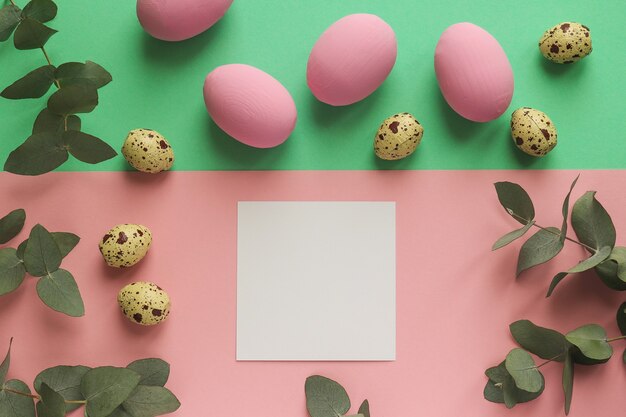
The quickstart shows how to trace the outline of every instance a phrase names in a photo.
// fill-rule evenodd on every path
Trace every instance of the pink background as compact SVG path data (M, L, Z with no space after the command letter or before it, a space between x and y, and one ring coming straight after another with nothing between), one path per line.
M577 171L552 171L284 172L172 172L154 177L135 173L53 173L36 179L0 174L0 213L24 206L28 222L20 240L37 221L52 231L71 231L83 239L62 265L74 273L85 300L87 317L74 319L49 311L37 298L34 279L30 278L14 293L0 298L0 344L3 352L11 336L15 337L10 377L31 382L39 370L59 364L124 365L137 358L159 356L172 363L169 386L183 402L177 416L220 415L270 417L305 417L304 378L318 373L340 381L349 392L355 409L365 397L370 400L373 416L562 416L561 365L545 365L546 391L538 400L509 410L483 400L484 369L499 362L514 345L508 331L508 323L524 318L565 331L591 321L606 326L611 337L618 335L614 314L625 295L606 289L592 273L574 276L566 280L551 299L543 298L551 276L585 256L581 248L568 243L561 257L514 280L518 243L494 253L489 248L499 236L519 226L499 206L492 182L506 180L522 183L535 200L540 225L559 225L562 200ZM236 206L238 200L397 200L397 361L373 363L272 362L239 363L235 361L236 285ZM615 357L605 366L577 367L571 417L618 415L626 406L624 366L620 359L625 343L617 341ZM166 289L174 301L169 321L156 328L142 328L125 320L114 301L119 288L134 280L152 280ZM128 221L150 226L155 240L146 258L135 267L120 271L106 267L97 249L97 242L110 226ZM626 171L584 171L573 196L577 198L586 190L597 190L600 200L614 217L620 244L625 244Z

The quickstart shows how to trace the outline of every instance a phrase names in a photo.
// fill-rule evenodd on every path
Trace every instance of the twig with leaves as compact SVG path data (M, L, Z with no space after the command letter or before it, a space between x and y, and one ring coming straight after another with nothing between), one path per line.
M487 369L485 373L488 378L484 391L484 396L488 401L505 404L508 409L518 404L533 400L540 396L544 389L545 381L539 369L552 362L563 363L562 382L564 393L564 405L565 415L569 413L572 401L575 364L594 365L605 363L612 357L613 351L612 343L626 338L626 303L622 303L617 313L617 320L622 336L608 338L604 328L596 324L588 324L564 334L552 329L540 327L528 320L521 320L510 324L511 335L522 348L512 349L507 355L505 360L498 365ZM531 353L546 361L539 364L532 358ZM622 358L626 364L626 349Z
M81 119L75 114L88 113L94 110L98 103L98 89L108 84L113 78L102 66L90 61L84 63L70 62L55 66L45 48L46 43L57 31L43 24L55 18L58 6L51 0L30 0L22 10L12 0L0 10L0 42L8 40L13 32L14 47L20 50L41 49L47 65L36 68L3 90L0 96L9 99L39 98L45 95L53 84L57 90L48 98L47 107L40 112L34 123L31 136L10 154L4 165L5 170L12 173L24 175L39 175L53 170L67 161L69 154L83 162L95 164L112 158L118 154L112 147L100 139L81 131Z
M564 247L565 241L573 242L584 248L590 253L589 257L571 268L554 276L547 292L548 297L552 294L558 284L568 275L594 269L597 274L608 287L621 291L626 290L626 247L616 246L616 232L611 217L595 197L596 191L588 191L575 202L571 214L571 223L578 239L576 240L567 236L568 226L569 200L578 177L573 182L562 206L563 221L560 227L543 227L536 223L535 210L531 199L527 193L520 185L509 182L499 182L495 184L499 200L506 212L524 226L501 237L493 246L493 250L499 249L521 237L533 226L540 229L523 244L519 254L517 266L517 275L533 267L553 259Z
M45 370L38 374L34 381L33 386L36 393L32 393L26 383L17 379L6 380L9 369L11 344L4 360L0 365L0 416L39 417L63 417L68 413L84 405L86 417L137 417L158 416L176 411L180 406L180 402L170 390L164 387L169 377L170 365L161 359L151 358L134 361L124 368L108 366L92 368L84 366L56 366Z
M5 295L17 289L23 282L27 273L34 277L38 278L37 287L37 292L41 300L52 309L70 316L77 317L84 315L84 304L75 280L70 272L60 268L62 261L74 248L81 239L76 235L66 232L49 232L43 225L37 224L32 228L28 239L24 240L16 249L8 247L0 249L0 296ZM0 244L7 243L20 233L25 223L26 215L24 209L16 209L0 219Z
M351 407L351 403L348 395L345 389L337 382L323 376L315 375L307 378L305 384L306 405L310 417L370 417L370 409L368 399L364 400L358 410L357 414L347 415Z

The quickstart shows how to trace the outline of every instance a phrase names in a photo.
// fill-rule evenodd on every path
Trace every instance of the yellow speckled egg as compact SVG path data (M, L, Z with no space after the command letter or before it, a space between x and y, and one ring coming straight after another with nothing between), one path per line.
M128 267L137 264L146 254L151 244L152 238L150 230L145 226L134 224L121 224L112 228L104 235L99 244L100 251L106 263L110 266L120 268Z
M589 28L579 23L571 22L563 22L547 30L543 35L539 41L539 48L543 56L549 60L561 64L569 64L580 60L588 55L592 52L592 45L591 34Z
M131 283L122 288L117 296L118 303L124 315L131 321L138 324L148 326L158 324L165 320L169 314L171 305L169 296L164 290L154 283L140 281Z
M557 131L555 126L551 119L544 113L538 110L527 107L522 107L513 112L511 118L511 132L514 143L521 150L529 155L537 157L545 156L549 152L557 145Z
M424 129L414 116L408 113L396 114L386 119L380 126L374 139L374 146L375 154L380 158L386 160L396 160L404 158L412 154L420 143L423 136Z
M122 148L122 154L129 164L134 168L142 172L151 173L157 173L168 170L172 167L174 160L174 153L168 141L160 134L154 130L146 129L136 129L129 132Z

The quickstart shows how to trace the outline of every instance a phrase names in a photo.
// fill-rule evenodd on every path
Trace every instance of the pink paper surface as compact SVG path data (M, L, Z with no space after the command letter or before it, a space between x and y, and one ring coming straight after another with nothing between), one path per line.
M351 396L354 413L362 400L368 397L374 416L562 416L561 364L543 366L547 391L537 400L510 410L482 399L486 368L500 362L514 345L507 324L523 317L564 332L589 322L606 326L610 336L618 335L614 312L626 296L608 289L590 272L565 280L550 300L544 297L550 278L586 255L578 246L567 243L562 256L514 280L518 243L492 253L489 247L501 235L519 226L500 208L492 183L501 180L519 182L535 201L540 225L559 225L562 200L577 171L509 171L171 172L156 176L133 173L55 173L36 178L0 174L0 213L22 206L27 212L27 228L11 245L16 246L37 221L52 231L71 231L83 239L62 265L74 273L86 303L86 317L75 319L51 312L37 299L34 279L30 278L14 293L0 298L0 347L3 352L11 336L15 337L10 376L31 382L39 370L59 364L122 365L141 357L162 357L173 365L169 385L183 403L176 416L217 415L271 417L284 416L305 417L304 378L319 373L342 382ZM397 200L397 361L372 363L285 362L235 362L236 308L236 214L238 200ZM626 378L621 356L625 343L615 342L615 356L606 366L577 367L571 417L619 416L626 406L623 390ZM173 304L170 318L160 327L143 328L131 323L117 310L116 295L121 286L135 280L153 280L169 292ZM133 268L117 270L106 267L97 249L98 240L112 225L125 222L145 223L153 231L153 244L146 258ZM625 244L626 171L584 171L572 199L589 190L597 190L599 199L614 216L619 243Z

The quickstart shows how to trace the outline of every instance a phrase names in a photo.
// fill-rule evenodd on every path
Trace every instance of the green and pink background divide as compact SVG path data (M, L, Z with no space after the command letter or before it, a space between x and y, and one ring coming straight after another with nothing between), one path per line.
M136 20L133 1L91 2L64 0L51 26L59 30L46 47L54 62L94 60L112 72L113 82L101 90L99 108L82 118L84 130L102 138L119 150L128 131L139 127L155 129L166 136L177 154L173 172L154 176L131 173L122 156L93 167L71 159L59 172L31 178L0 174L0 212L25 207L28 229L38 222L53 230L72 231L83 239L66 263L76 277L86 303L86 316L79 320L51 313L37 300L32 279L14 293L0 299L0 344L15 336L11 376L31 381L40 369L59 364L122 365L141 357L162 357L172 364L171 387L183 403L176 416L208 415L305 416L303 385L307 375L319 373L342 382L356 405L368 397L375 416L562 416L562 394L558 367L545 366L547 390L538 401L509 410L483 400L484 369L499 362L514 344L508 333L508 323L524 318L565 331L592 321L606 327L611 335L618 333L613 317L624 295L606 289L591 273L569 278L550 300L543 299L550 277L584 257L580 249L568 244L558 259L514 280L517 244L493 254L489 247L499 236L517 226L498 205L492 182L507 180L521 183L533 197L541 224L560 224L560 205L574 176L582 175L573 197L593 189L614 218L620 245L626 244L626 149L624 106L626 57L626 8L621 0L592 3L580 0L519 2L406 0L278 1L236 0L224 19L207 32L183 43L164 43L146 36ZM397 361L370 363L239 363L235 362L236 204L240 200L397 200ZM393 27L398 39L398 61L382 88L362 102L340 109L317 103L305 85L306 58L319 35L335 20L357 11L377 14ZM511 62L517 84L510 109L501 118L486 124L471 123L457 116L441 98L432 64L437 39L446 26L466 20L485 28L500 41ZM205 75L219 64L247 63L272 74L292 93L300 116L293 135L282 146L267 150L249 148L226 136L207 116L201 90ZM618 415L626 407L624 365L616 357L604 366L577 371L571 417ZM114 298L121 287L135 280L151 280L163 286L173 298L172 315L162 326L146 329L131 325L119 312ZM114 224L127 222L147 224L155 236L149 255L135 268L116 272L105 266L96 248L100 236ZM511 111L525 105L547 112L559 129L559 144L545 159L532 159L513 147L508 126ZM413 156L398 162L377 161L372 148L373 136L381 120L403 110L415 114L425 128L424 140ZM544 30L562 21L580 21L591 28L595 51L587 58L572 66L555 66L541 57L536 44ZM44 100L0 101L0 160L25 139ZM0 86L4 87L44 62L39 51L17 51L8 43L0 45Z

